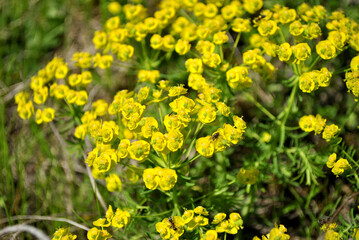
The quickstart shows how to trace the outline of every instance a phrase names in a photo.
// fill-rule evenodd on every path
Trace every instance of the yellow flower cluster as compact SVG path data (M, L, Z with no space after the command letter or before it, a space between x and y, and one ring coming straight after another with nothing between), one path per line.
M149 168L144 170L143 175L143 180L147 188L153 190L157 188L158 186L161 190L165 191L168 191L173 188L177 181L177 175L175 170L166 168L156 167L154 168Z
M290 237L287 233L286 235L287 230L284 225L279 225L281 226L276 226L275 228L271 229L271 231L267 234L262 236L262 240L286 240L290 239ZM255 240L260 240L260 238L256 236L252 239Z
M103 228L105 227L109 227L111 226L117 228L123 228L128 225L129 222L131 217L129 212L128 211L124 211L118 208L117 208L115 213L114 213L111 205L109 205L109 207L107 211L106 212L106 217L104 218L100 218L92 223L96 227L94 227L90 229L87 233L87 238L90 240L105 240L111 238L112 236L108 231ZM101 230L98 228L97 227L101 227Z
M345 159L341 158L338 160L337 161L337 157L336 153L334 153L330 155L326 164L328 168L331 168L333 173L334 174L338 177L340 175L346 170L352 167L350 166L349 162Z
M326 119L321 117L318 113L316 116L310 115L306 115L301 117L299 121L299 126L302 130L306 132L310 132L314 131L316 135L322 133L323 138L327 141L329 141L335 137L335 136L340 130L338 126L334 124L328 125L326 125Z
M242 138L243 133L245 132L246 124L243 119L237 116L233 116L234 126L228 124L224 124L222 128L220 128L210 136L203 137L199 138L196 142L196 149L198 153L205 157L210 157L216 152L222 151L231 146L238 143Z
M257 168L253 168L249 169L241 168L239 172L237 173L236 177L241 184L255 184L258 180L258 178L259 172Z
M299 88L304 92L310 93L311 92L316 90L320 87L327 87L329 86L332 75L328 70L327 68L323 67L320 71L316 70L309 72L304 73L300 76L299 81Z
M205 216L209 216L209 212L202 206L198 206L193 210L186 210L182 216L177 216L166 218L156 224L156 228L157 232L159 232L162 239L178 239L185 231L192 231L199 227L203 227L209 225L209 219ZM214 219L211 224L216 225L215 230L214 229L206 231L205 236L201 235L201 240L216 240L218 237L218 233L237 234L239 229L243 229L243 221L241 217L238 213L234 212L230 214L228 221L226 218L226 213L219 213L215 215Z
M111 173L113 174L109 174L109 176L105 178L106 182L106 188L111 192L117 191L121 191L122 189L122 184L121 180L118 175Z
M325 232L324 239L327 240L338 240L342 239L339 233L336 231L334 230L337 228L337 224L336 223L332 223L328 224L326 223L321 226L320 230Z
M57 230L54 234L52 240L74 240L78 237L75 235L70 233L70 228L61 228Z
M351 71L346 72L345 78L347 89L348 87L349 91L353 93L356 98L356 101L358 101L359 95L359 56L355 56L351 61L350 67Z

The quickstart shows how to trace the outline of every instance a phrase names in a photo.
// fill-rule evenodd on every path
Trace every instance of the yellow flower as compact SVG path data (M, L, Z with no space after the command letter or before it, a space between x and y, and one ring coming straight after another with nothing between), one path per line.
M318 89L318 82L317 84L318 73L313 71L311 72L307 72L302 74L299 79L299 88L304 92L309 93L317 89Z
M195 74L191 73L188 78L188 86L195 90L200 90L202 89L206 82L204 78L201 74Z
M334 164L332 170L333 173L338 176L339 175L340 175L346 170L350 168L351 168L351 166L347 160L342 158L341 158L336 162Z
M141 126L141 131L142 135L146 138L150 138L154 132L156 132L158 129L158 123L156 119L152 117L146 117L141 120L144 121L142 128Z
M109 19L105 22L105 28L109 31L114 30L118 28L120 24L120 17L118 16L114 16L116 17L113 17Z
M304 27L301 22L297 20L297 21L292 22L289 26L290 35L291 33L294 36L300 36L304 31Z
M94 159L93 163L93 167L99 172L107 172L113 169L115 166L117 162L117 156L114 150L112 149L108 149L100 154L100 156Z
M194 216L194 211L192 210L187 210L183 213L182 218L185 224L189 223L193 218Z
M316 51L318 55L322 58L326 60L334 58L336 54L336 50L334 45L328 40L322 40L324 41L320 41L316 46Z
M214 216L214 221L213 219L212 224L217 224L224 220L226 218L226 214L224 213L219 213Z
M55 115L55 110L52 108L47 108L43 109L43 110L41 114L42 121L45 123L51 122L54 119Z
M220 32L218 32L213 35L213 42L218 45L220 45L224 44L228 42L228 37L226 33L227 32L222 31Z
M183 125L181 121L179 119L177 115L173 114L167 114L164 119L164 124L168 132L169 131L176 129L179 129L183 127Z
M88 128L87 124L82 124L78 126L77 126L75 130L74 136L79 139L84 140L85 137L87 132L87 128Z
M191 46L191 45L188 41L183 39L179 39L175 45L175 51L180 55L184 55L190 50Z
M69 87L67 85L63 85L63 84L61 85L57 85L54 91L55 97L58 99L62 99L66 96L67 92L68 90L69 92ZM50 89L50 96L51 94L51 87Z
M243 6L246 11L252 14L253 14L257 11L261 9L263 5L263 1L261 0L244 0L243 2Z
M223 115L227 117L230 115L231 111L230 107L228 106L223 102L218 102L217 101L216 106L219 112Z
M295 20L297 15L295 9L290 9L286 7L284 7L279 13L279 21L284 24L290 23L291 22Z
M199 53L203 54L208 53L213 53L215 49L215 45L211 42L209 41L205 41L201 40L197 42L196 49Z
M131 158L141 162L146 160L147 157L150 151L150 144L147 142L143 140L139 140L139 141L132 142L130 146L128 147L128 151L130 155Z
M242 139L243 132L240 130L236 128L235 128L229 124L224 124L224 126L221 134L229 143L233 144L237 144L240 139Z
M77 236L70 233L70 228L61 228L57 230L54 234L52 240L74 240L78 237Z
M143 181L148 189L149 189L153 190L157 188L160 181L160 178L158 172L162 169L159 167L155 167L157 168L148 168L143 171Z
M199 110L198 114L198 118L203 124L207 124L213 122L216 118L216 110L213 106L209 105L205 105Z
M92 76L91 72L87 71L83 71L81 74L81 84L85 86L86 86L90 83L91 83L93 79Z
M263 36L270 36L275 34L278 28L278 27L275 21L271 20L265 21L267 20L262 20L264 21L261 21L258 27L258 32Z
M115 174L111 174L105 179L106 181L106 188L111 192L117 191L121 191L122 189L122 183L120 178Z
M91 65L92 57L90 53L86 52L75 52L71 60L75 62L74 65L83 69L91 67Z
M171 35L166 35L163 37L163 41L162 50L167 52L173 49L174 48L176 43L174 37Z
M312 115L304 115L306 116L302 116L299 121L299 126L303 131L308 132L314 131L314 125L315 117Z
M115 15L119 13L120 13L121 9L121 5L117 2L110 2L108 5L108 10L111 14Z
M107 34L105 32L101 31L96 31L94 36L93 40L92 40L94 44L96 49L103 48L107 43Z
M221 56L220 58L219 54L213 53L205 53L202 57L202 59L203 63L212 68L217 68L221 63Z
M240 34L242 32L249 32L251 29L251 24L249 19L237 18L233 20L232 25L232 30L239 33L237 34Z
M34 102L37 104L41 104L45 103L48 96L48 87L42 87L35 90L37 91L34 91Z
M246 88L251 86L252 85L252 81L248 76L248 69L245 67L241 66L237 66L228 70L226 73L226 78L228 83L230 87L235 89L240 88Z
M183 134L177 129L172 129L165 135L167 139L167 147L170 151L175 152L181 148L183 144Z
M350 66L352 71L359 71L359 56L354 57L351 61Z
M159 79L160 75L159 71L157 70L150 70L152 71L144 70L140 70L138 73L138 78L139 82L149 82L155 84L158 79Z
M211 136L206 136L208 137L204 137L197 139L196 144L196 148L197 152L203 156L207 157L211 157L213 155L215 148L214 144L213 144Z
M94 67L98 67L97 66L102 69L105 69L110 68L113 62L113 58L112 55L102 55L102 57L100 53L97 53L93 59L94 65Z
M323 132L323 138L327 141L329 142L340 130L338 126L334 124L330 124L332 125L326 125Z
M156 230L160 235L162 239L170 239L171 235L171 225L163 222L159 222L157 223L156 224Z
M172 169L165 168L160 170L158 174L160 178L159 181L159 187L164 191L168 191L173 188L177 181L177 176L176 171Z
M114 227L118 228L122 228L128 225L129 222L131 217L130 213L128 211L124 211L122 210L117 208L114 216L113 216L111 225Z
M111 238L112 236L113 235L109 234L107 230L100 230L95 227L93 228L91 228L87 233L87 238L90 240L105 240Z
M175 86L170 88L168 94L169 97L173 97L181 95L186 94L188 90L186 88L185 89L183 84L179 84L181 85Z
M133 57L134 51L134 50L133 46L124 44L118 44L116 49L113 50L117 57L120 61L126 61Z
M293 53L296 59L295 61L298 65L301 61L304 61L310 57L311 53L311 49L307 43L299 43L299 44L292 46Z
M153 49L159 49L161 48L163 44L163 40L161 36L159 34L155 34L151 37L150 42L150 44Z
M208 223L208 218L204 217L200 215L199 215L197 216L196 216L189 222L187 226L188 230L192 231L194 229L199 226L204 226L208 225L209 221Z
M94 102L93 102L92 106L94 113L98 116L102 116L106 115L108 108L108 104L105 100L101 99L98 100Z
M335 153L331 154L328 158L328 160L326 164L328 168L333 168L335 162L337 158L337 154Z
M180 96L170 103L169 106L171 107L172 111L177 113L178 112L182 110L189 113L192 112L195 106L195 102L191 99L187 97L183 96Z
M155 150L160 152L164 150L167 144L166 140L164 136L161 132L156 132L152 134L151 142L152 146Z
M286 43L282 43L277 50L277 54L280 61L285 61L285 62L289 61L292 55L293 51L289 43L285 42Z
M192 73L196 73L201 74L203 71L203 67L202 60L198 58L190 58L186 60L185 64L187 71L188 72Z
M271 230L269 234L269 240L276 240L274 239L286 240L290 239L290 236L287 234L284 233L288 231L287 230L284 226L285 225L281 225L278 227L276 227Z
M242 132L245 132L246 127L246 123L243 119L243 117L239 117L235 115L233 117L234 124L236 128Z

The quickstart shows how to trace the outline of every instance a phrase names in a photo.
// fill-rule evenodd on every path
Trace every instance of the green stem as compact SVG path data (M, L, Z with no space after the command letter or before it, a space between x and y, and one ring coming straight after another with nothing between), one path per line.
M278 28L279 30L278 29L282 43L286 42L284 35L280 27Z
M223 62L223 58L224 60L223 53L223 48L221 44L219 47L219 52L221 60L222 64Z
M317 63L321 58L318 54L315 59L313 61L308 68L308 72L309 70L310 72L315 65L316 63L317 65Z
M177 189L177 185L175 185L172 192L172 197L174 206L173 213L174 216L179 216L180 214L178 200Z
M231 54L229 58L228 63L231 63L233 56L237 47L238 43L240 39L240 33L238 33L234 44L232 50Z
M285 109L284 110L284 116L280 126L280 136L279 149L282 149L284 144L285 138L285 125L291 111L295 98L298 88L298 84L296 83L292 89L292 91L289 98L288 103ZM295 79L296 82L298 81L298 77L296 81Z
M262 105L255 99L254 98L253 96L246 92L244 92L244 93L249 100L258 108L273 121L277 120L276 119L276 117L272 114Z

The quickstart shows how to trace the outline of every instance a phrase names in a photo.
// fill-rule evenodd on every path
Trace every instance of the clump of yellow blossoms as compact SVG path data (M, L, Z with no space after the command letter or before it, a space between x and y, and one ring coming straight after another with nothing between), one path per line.
M271 232L267 234L262 236L262 240L286 240L290 239L290 237L287 233L286 235L287 230L284 225L279 225L281 226L277 226L270 231ZM253 238L253 240L260 240L260 238L256 236L256 237Z
M57 230L54 234L52 240L73 240L77 239L77 236L73 234L70 233L70 228L61 228Z
M153 190L157 188L158 186L161 190L165 191L168 191L173 188L177 181L177 175L175 170L166 168L156 167L154 168L148 168L144 170L143 175L143 180L147 188Z
M333 173L334 174L338 177L340 175L346 170L350 168L351 168L351 166L347 160L342 158L341 157L338 161L336 153L334 153L330 155L326 164L328 168L331 168Z
M101 239L105 240L110 238L113 236L106 230L102 228L106 227L110 227L111 226L115 228L123 228L127 226L129 224L131 217L130 213L128 211L124 211L118 208L117 208L115 213L114 213L111 205L109 205L109 207L107 211L106 212L106 217L104 218L100 218L92 223L96 227L94 227L89 230L87 234L87 238L90 240L96 240ZM101 230L98 228L100 226Z
M203 206L199 206L192 210L186 210L182 216L177 216L166 218L156 224L156 229L160 234L163 239L177 239L187 231L193 231L197 228L208 226L210 224L208 217L209 213ZM214 220L210 223L216 227L215 229L207 230L204 236L201 236L201 239L208 240L216 240L219 234L224 232L230 234L234 235L238 233L238 230L243 228L243 221L241 217L238 213L234 212L230 214L228 221L224 219L226 218L226 213L219 213L214 216Z
M302 130L306 132L310 132L314 131L316 135L322 133L323 138L327 141L329 141L335 137L335 136L340 130L338 126L334 124L328 125L326 125L326 119L322 118L318 113L315 117L312 115L306 115L301 117L299 121L299 126Z
M229 167L236 166L224 181L237 178L233 182L247 185L247 191L258 186L267 172L263 171L263 160L248 164L248 155L244 152L238 164L234 164L224 151L237 145L248 144L243 139L248 136L250 146L252 138L258 139L258 152L270 150L269 158L290 159L298 144L287 152L281 147L300 141L288 141L293 135L287 133L297 127L291 127L289 121L294 109L300 109L297 95L311 97L317 89L329 86L337 71L328 67L317 67L317 62L325 63L335 58L348 47L359 52L359 25L340 11L329 13L322 5L310 6L304 3L295 9L276 4L271 9L263 9L263 0L204 1L190 0L163 0L155 7L152 16L144 4L120 4L113 0L107 5L112 17L106 20L102 29L95 32L92 39L95 52L74 52L70 62L56 56L30 80L30 91L21 91L15 97L18 115L23 119L34 118L37 124L68 121L76 128L70 132L76 138L74 142L88 153L85 162L90 167L93 177L106 185L108 192L124 191L132 186L142 184L142 189L159 190L154 192L146 190L146 194L158 194L165 203L161 208L169 207L173 217L159 219L160 213L148 206L140 206L151 202L149 198L134 201L133 210L125 211L118 208L114 214L110 205L104 217L93 222L94 227L88 231L87 236L90 240L116 238L116 230L112 235L105 227L126 228L131 220L130 213L142 214L142 209L148 210L151 221L157 222L155 227L162 239L179 239L185 233L194 238L196 233L201 240L217 240L220 234L237 234L243 227L242 217L238 212L216 214L211 222L209 212L203 207L199 206L180 215L182 199L187 192L190 200L194 199L188 187L197 184L191 174L203 166L217 170L221 166L226 174ZM264 97L262 89L282 89L277 80L281 73L282 65L288 65L292 81L285 82L293 89L282 112L275 116L251 96L252 92ZM319 134L328 142L333 143L340 130L336 124L327 125L327 119L318 114L301 116L298 126L304 131ZM350 70L345 70L345 82L349 91L359 100L359 55L351 59ZM246 108L235 102L245 93L269 119L253 118L247 130ZM112 69L118 66L131 70L123 74L133 76L130 90L113 85ZM352 166L345 158L336 159L336 154L332 154L326 164L337 177ZM273 228L262 240L289 240L286 227L281 225ZM58 229L53 239L76 239L67 229ZM254 125L261 127L266 120L274 122L269 128L261 129L262 137L255 133ZM92 95L97 84L107 84L108 92ZM340 237L332 228L328 228L325 239L335 239ZM305 175L315 178L314 168L306 166ZM285 181L287 176L293 176L295 171L279 176ZM272 171L272 165L268 165L268 171ZM248 40L248 45L241 47ZM243 110L244 117L239 117ZM142 176L143 182L137 180ZM279 147L275 146L277 139ZM248 168L238 166L253 166Z
M338 240L342 239L340 235L335 229L338 227L336 223L332 223L328 224L326 223L322 225L320 229L325 232L324 237L325 240Z

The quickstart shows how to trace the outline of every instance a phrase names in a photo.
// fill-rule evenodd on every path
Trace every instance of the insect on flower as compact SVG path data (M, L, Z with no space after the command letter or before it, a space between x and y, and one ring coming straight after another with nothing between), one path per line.
M252 20L254 24L260 24L258 23L266 17L267 16L263 14L261 15L260 15L256 17Z
M169 221L173 229L173 230L177 231L177 229L174 223L172 218L170 217L168 217L168 221Z
M210 140L214 141L221 135L219 134L221 133L217 132L216 133L212 135L212 139Z

